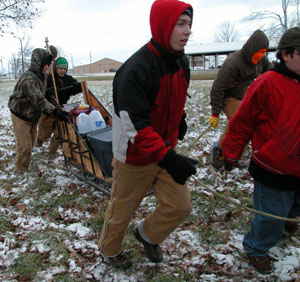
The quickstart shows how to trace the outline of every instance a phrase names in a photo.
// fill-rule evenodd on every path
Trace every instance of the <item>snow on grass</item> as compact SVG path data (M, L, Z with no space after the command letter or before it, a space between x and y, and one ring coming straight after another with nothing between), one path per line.
M209 101L209 91L213 81L191 81L186 107L188 127L188 132L183 142L179 142L178 149L181 153L199 159L197 175L189 181L193 204L193 209L190 216L161 244L164 254L164 261L157 265L148 261L143 254L143 250L132 234L132 229L155 208L156 202L154 195L145 197L129 225L129 230L124 239L124 246L133 260L133 267L123 272L113 268L101 257L97 244L100 233L108 197L104 196L95 188L79 180L65 166L62 151L59 149L59 156L53 160L48 158L48 142L41 148L34 148L30 172L23 175L14 174L15 142L7 102L15 82L0 83L0 228L0 281L26 281L29 274L25 264L31 263L30 259L41 258L34 261L37 265L36 274L32 269L33 281L260 281L296 281L300 275L300 250L299 231L292 236L285 234L283 240L276 246L270 250L270 256L275 259L274 273L267 275L258 274L248 263L243 253L242 241L244 236L250 227L253 215L246 211L213 195L206 187L213 189L241 204L251 205L253 185L246 168L236 169L226 175L218 173L210 166L210 151L212 145L224 128L225 115L220 116L220 126L216 129L210 129L197 141L198 136L206 130L210 112ZM111 112L111 81L91 81L88 86L106 108ZM82 102L84 97L77 95L70 99L69 103ZM250 156L247 152L241 162L246 167Z

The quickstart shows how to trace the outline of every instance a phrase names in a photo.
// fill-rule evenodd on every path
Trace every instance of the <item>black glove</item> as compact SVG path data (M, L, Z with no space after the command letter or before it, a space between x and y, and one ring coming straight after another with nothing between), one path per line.
M198 164L198 160L194 159L178 154L176 154L175 150L171 148L167 153L163 159L158 163L158 166L165 168L175 181L176 182L182 185L183 185L189 176L196 173L196 164Z
M57 92L59 101L59 103L61 106L67 103L71 95L72 97L73 93L73 86L70 86L62 88L57 88Z
M83 92L82 91L81 83L79 82L74 82L73 85L74 90L73 91L73 95Z
M59 96L65 96L69 98L72 94L73 96L73 93L74 89L72 85L70 86L69 86L62 88L57 88L57 92Z
M59 119L61 121L67 121L67 119L68 113L56 108L55 108L52 113L54 117Z
M54 89L52 86L51 88L47 88L46 91L45 98L49 101L51 102L51 96L55 96Z
M185 120L186 116L186 113L184 113L182 117L181 121L179 125L178 131L178 135L177 139L179 140L183 140L184 137L187 131L187 124Z
M231 171L233 169L233 165L230 163L224 160L224 167L226 171Z

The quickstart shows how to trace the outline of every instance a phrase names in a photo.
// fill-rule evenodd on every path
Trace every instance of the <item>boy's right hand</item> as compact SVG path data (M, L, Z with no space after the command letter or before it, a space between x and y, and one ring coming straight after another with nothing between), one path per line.
M163 159L158 163L158 166L165 168L175 181L176 182L182 185L184 185L186 180L193 174L196 174L196 165L198 164L198 160L187 157L180 154L177 154L174 149L171 148L167 153Z
M67 119L68 113L59 109L55 108L52 113L55 118L57 118L61 121L67 121Z

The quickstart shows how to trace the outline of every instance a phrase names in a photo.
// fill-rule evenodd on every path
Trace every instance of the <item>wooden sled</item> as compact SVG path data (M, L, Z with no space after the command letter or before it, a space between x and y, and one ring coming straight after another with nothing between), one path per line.
M111 175L107 174L103 166L96 158L93 152L88 145L86 140L77 130L76 126L70 120L66 121L57 121L58 127L59 142L62 144L62 149L65 161L66 168L74 174L74 175L88 184L100 190L104 194L108 196L110 195L110 188L112 180ZM84 104L97 107L105 121L107 127L112 125L112 118L110 114L87 87L87 83L85 82L81 82L83 97L84 95ZM53 101L58 108L61 108L54 98Z

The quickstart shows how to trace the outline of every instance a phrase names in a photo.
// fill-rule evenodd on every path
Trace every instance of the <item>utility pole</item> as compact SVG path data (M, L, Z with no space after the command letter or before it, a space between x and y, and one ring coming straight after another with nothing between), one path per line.
M89 73L91 73L90 67L92 62L91 52L89 52L90 61L89 68Z
M73 54L71 54L71 59L72 69L72 71L74 67Z
M287 14L287 7L288 9L287 5L286 0L282 0L282 7L284 15L284 30L285 32L288 28L287 17L288 19Z
M2 69L1 73L3 76L3 62L2 55L0 59L1 61L1 71Z
M25 71L25 67L24 56L23 43L22 38L18 37L17 38L19 39L21 48L20 49L21 55L21 59L22 73L26 72Z

